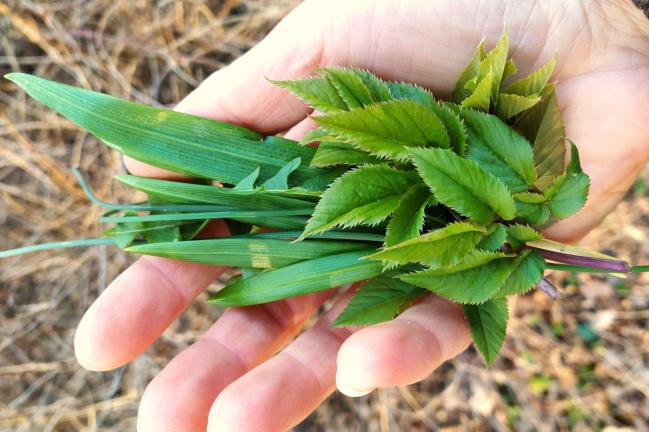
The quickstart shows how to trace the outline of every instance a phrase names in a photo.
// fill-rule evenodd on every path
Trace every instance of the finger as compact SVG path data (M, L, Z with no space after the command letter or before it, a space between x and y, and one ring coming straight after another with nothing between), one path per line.
M558 240L567 241L577 240L601 222L606 215L615 207L632 185L649 159L649 125L646 121L646 102L649 95L646 85L638 85L638 82L647 83L643 70L630 69L624 72L600 73L577 77L558 85L557 92L566 128L566 135L579 146L583 170L591 177L589 197L585 207L575 216L558 223L546 231L547 235Z
M252 368L271 356L285 345L299 330L305 321L333 291L329 291L294 298L268 304L249 307L228 309L220 319L195 343L172 360L148 386L143 396L138 415L138 428L139 432L190 431L206 429L209 410L215 398L226 386Z
M461 306L431 294L399 316L395 320L361 329L344 342L338 354L337 363L336 385L341 392L349 396L362 396L377 388L411 384L422 380L432 373L440 364L465 350L470 342L470 336Z
M91 370L110 370L125 364L143 352L150 344L154 342L195 297L224 272L225 267L220 267L147 256L141 258L115 279L86 312L79 323L74 339L75 353L80 364ZM209 228L207 235L217 237L229 234L223 221L215 221Z
M252 370L228 386L217 398L210 410L208 425L208 430L221 432L238 431L262 431L266 432L285 431L300 422L328 396L335 389L336 354L341 344L351 333L348 329L331 327L331 323L349 298L347 294L333 309L326 314L310 329L301 335L276 356Z

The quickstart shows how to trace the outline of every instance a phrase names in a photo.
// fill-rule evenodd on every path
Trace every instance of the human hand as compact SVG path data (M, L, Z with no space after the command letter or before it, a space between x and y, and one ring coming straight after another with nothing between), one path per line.
M176 108L180 110L239 124L269 134L290 128L289 137L300 138L311 126L306 107L283 90L274 87L264 79L301 79L319 66L349 65L366 68L386 79L414 82L432 89L437 97L447 96L478 41L484 36L489 47L495 45L506 23L514 56L523 74L545 62L558 50L557 91L568 135L580 148L582 165L593 181L588 204L579 214L550 228L546 234L565 241L577 239L597 224L615 206L649 157L649 123L644 105L649 95L649 34L643 34L647 19L626 0L558 1L479 2L474 0L307 2L291 14L263 42L227 68L214 74ZM208 428L215 431L284 430L304 419L337 385L344 393L361 395L374 388L407 384L423 379L444 361L465 349L470 340L461 309L431 294L394 321L355 331L331 328L328 324L340 309L340 303L315 325L289 344L305 321L331 293L319 293L264 305L229 309L196 343L173 359L148 387L141 403L138 425L141 431L190 431ZM89 369L106 370L123 365L144 351L201 291L225 269L144 256L120 276L91 307L80 324L75 341L78 360ZM129 170L142 176L169 177L173 174L130 161ZM210 229L209 235L226 235L224 225L216 222Z

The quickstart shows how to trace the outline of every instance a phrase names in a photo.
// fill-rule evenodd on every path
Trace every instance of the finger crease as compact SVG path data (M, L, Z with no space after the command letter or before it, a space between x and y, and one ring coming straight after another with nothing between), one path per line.
M160 265L154 260L148 259L145 257L139 261L142 261L151 268L153 269L167 289L173 292L182 298L185 304L189 302L192 299L182 291L180 287L161 265Z

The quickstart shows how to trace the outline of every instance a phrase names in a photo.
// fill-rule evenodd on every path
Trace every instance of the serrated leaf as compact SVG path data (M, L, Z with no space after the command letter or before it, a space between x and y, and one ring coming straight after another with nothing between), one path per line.
M291 174L300 166L301 162L301 158L298 157L288 162L272 177L264 182L262 186L266 190L286 190L289 188L288 183L288 179Z
M408 157L407 147L435 146L449 148L449 137L441 120L428 108L416 102L407 100L396 100L372 105L362 109L354 109L346 112L314 117L316 122L358 148L380 157L387 157L399 160L404 160Z
M505 339L508 317L508 307L506 299L493 299L480 305L465 305L464 308L465 315L470 328L473 341L475 346L482 355L488 366L496 359Z
M477 245L476 248L481 250L490 251L496 251L504 245L506 238L506 231L505 227L501 224L494 224L488 227L487 232Z
M442 121L449 136L451 145L455 152L462 156L464 155L467 144L467 133L465 129L464 124L459 115L446 104L441 105L434 101L433 101L429 107Z
M508 78L514 75L518 72L518 69L515 63L512 59L508 59L505 64L505 67L503 73L502 81L504 81Z
M420 233L424 223L425 213L425 209L429 202L431 194L428 188L422 184L417 184L408 189L400 199L387 227L385 239L385 245L389 247L407 240L417 237Z
M470 110L463 110L462 114L469 132L469 149L467 157L475 161L488 171L493 174L514 192L524 192L536 181L536 175L532 150L529 142L496 116Z
M428 292L423 289L394 278L384 277L379 277L368 282L361 287L343 311L332 324L336 326L354 326L374 324L390 320L396 317L402 310L406 306Z
M132 253L155 256L216 265L256 268L279 268L299 262L336 254L360 250L365 250L371 245L363 242L352 242L313 240L308 240L301 242L293 242L289 240L258 238L251 236L212 239L141 244L129 247L127 251Z
M380 263L360 259L370 253L374 249L367 249L363 251L349 252L301 262L275 270L264 272L246 279L239 279L227 284L225 288L209 297L208 303L224 306L244 306L269 302L328 289L379 276L383 270Z
M514 260L512 272L496 295L500 297L522 294L533 288L540 280L543 276L545 268L545 259L534 250L525 250Z
M259 176L260 171L260 167L257 168L233 187L234 190L253 190L255 186L254 185Z
M549 220L550 214L548 206L548 201L545 195L539 193L525 192L514 194L517 211L517 217L529 223L537 225L545 224Z
M504 31L499 41L495 47L485 55L479 66L479 72L478 77L480 82L487 76L492 74L492 83L490 95L491 104L495 105L498 99L498 96L506 65L509 46L509 41L507 31Z
M512 247L517 248L522 245L532 241L542 240L543 239L542 235L532 228L526 225L515 224L507 227L507 236L510 243Z
M507 87L504 91L506 93L527 97L540 94L548 82L556 66L557 56L555 55L550 61L529 75L514 83Z
M575 214L584 206L589 192L590 180L588 176L582 173L569 175L565 174L557 178L553 184L545 191L545 195L549 198L549 209L552 215L557 218L565 218Z
M496 113L498 117L504 120L508 120L517 115L533 107L541 101L541 97L536 95L526 96L504 93L500 93L498 97L498 102L496 110Z
M338 91L328 79L323 77L313 77L301 80L281 81L270 81L275 85L288 90L297 96L310 106L322 112L335 112L348 109L347 105L339 95Z
M360 108L375 102L372 97L370 91L361 78L352 71L348 69L336 67L319 69L318 73L324 75L335 88L349 109Z
M415 148L410 150L414 162L420 175L431 190L437 200L463 215L474 219L485 224L489 223L498 215L507 221L515 218L515 206L513 198L505 185L494 176L486 171L475 162L465 159L446 149L419 149Z
M470 95L462 101L460 105L464 108L468 108L486 112L488 112L491 104L491 92L493 87L494 77L493 73L489 73L481 80L480 80L476 87Z
M366 165L348 172L336 179L322 196L315 209L305 229L302 237L315 233L325 231L337 226L350 227L363 223L369 225L375 225L387 218L396 208L403 191L419 180L415 171L402 171L383 165Z
M523 113L516 127L532 144L537 178L535 186L542 191L548 188L557 176L561 175L564 169L565 145L565 131L553 85L548 85L543 94L541 102Z
M324 167L340 165L378 164L383 162L379 159L363 151L356 149L352 145L347 143L327 142L321 142L311 162L311 166L318 167Z
M401 82L388 82L386 83L393 98L400 100L412 100L430 108L435 102L431 92L419 86L412 84Z
M574 175L583 173L581 166L578 148L572 141L568 140L570 144L570 159L568 164L566 168L566 175Z
M302 186L309 190L322 190L339 173L334 170L311 169L308 165L315 152L313 148L300 146L294 141L278 137L262 137L255 132L244 128L218 121L165 109L156 108L130 102L110 96L20 73L6 75L33 97L92 133L109 146L133 158L152 165L190 176L214 179L229 184L236 184L260 166L260 181L265 181L291 160L301 156L303 163L292 175L293 186Z
M513 261L512 256L497 252L476 251L466 255L460 263L452 267L435 268L400 276L402 280L429 290L443 297L459 303L472 304L482 303L490 299L501 287L510 274L513 268Z
M455 102L460 103L465 99L471 95L471 91L466 88L466 84L471 80L476 78L479 72L479 66L485 54L484 42L481 42L477 47L471 59L466 67L460 75L452 93L452 98Z
M486 230L482 227L464 222L457 222L419 236L413 239L386 248L367 257L369 259L381 260L399 264L418 263L436 267L444 267L454 265L464 258L468 252L472 250L481 239Z
M350 68L349 70L360 78L367 88L373 101L376 102L388 101L393 99L392 95L388 87L387 83L368 71L356 68Z

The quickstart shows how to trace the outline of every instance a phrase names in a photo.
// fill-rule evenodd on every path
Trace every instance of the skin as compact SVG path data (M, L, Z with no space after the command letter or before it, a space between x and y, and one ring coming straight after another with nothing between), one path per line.
M294 79L308 76L319 66L347 65L367 68L385 79L410 81L431 89L437 97L447 96L478 42L484 37L489 48L496 43L506 23L511 41L511 53L523 74L543 64L557 51L559 62L555 77L568 136L579 145L583 168L593 179L589 201L581 213L552 227L545 233L556 239L573 242L591 230L617 204L649 158L649 40L647 19L626 0L578 1L549 0L485 1L472 0L336 1L306 1L277 26L267 38L227 68L217 71L177 106L177 110L231 122L270 134L289 129L289 137L299 138L313 126L307 108L294 97L263 79ZM253 307L229 309L196 343L173 358L147 388L139 408L139 431L283 431L299 423L335 389L356 397L375 388L409 384L422 380L443 362L463 351L471 340L460 308L431 294L394 321L360 329L331 328L329 324L347 299L345 295L312 327L293 340L306 320L331 295L331 291ZM90 308L80 323L74 342L79 363L91 370L109 370L126 364L144 351L211 281L225 269L144 256L119 276ZM175 174L128 160L132 173L163 178L180 178ZM227 235L222 222L210 226L208 235Z

